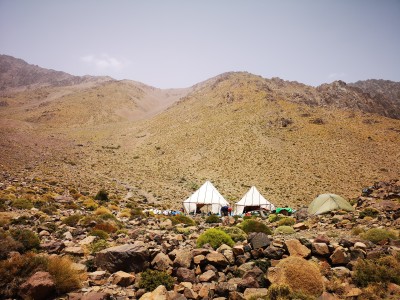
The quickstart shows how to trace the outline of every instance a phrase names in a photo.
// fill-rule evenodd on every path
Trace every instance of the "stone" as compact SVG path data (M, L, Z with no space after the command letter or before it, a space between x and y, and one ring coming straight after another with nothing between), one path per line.
M251 299L263 298L267 296L268 292L268 289L266 288L248 288L244 291L243 296L244 294L244 299L248 300Z
M74 247L67 247L62 251L67 254L79 256L83 256L84 255L84 251L83 251L82 247L78 246Z
M214 251L207 254L206 258L209 263L216 266L227 266L229 263L225 256L218 252Z
M268 235L262 232L257 232L259 233L251 233L248 237L248 239L253 249L264 248L268 247L271 243L271 241L268 236Z
M190 268L192 260L192 252L189 250L184 249L182 250L177 250L176 252L176 256L173 262L173 266L175 267L179 267Z
M50 232L46 230L43 230L39 232L39 237L43 237L50 236Z
M348 255L343 247L340 246L336 248L330 257L330 259L332 263L332 265L342 265L347 264L350 260L350 256Z
M80 300L110 300L111 298L109 293L104 292L92 291L82 297Z
M165 286L161 285L151 292L146 293L140 297L140 300L172 300L170 297L168 292Z
M111 282L116 285L123 286L121 287L126 287L134 283L135 279L135 276L131 274L127 273L123 271L119 271L111 275Z
M351 288L347 294L346 293L346 298L349 297L357 297L361 295L362 295L362 290L359 288Z
M190 299L196 299L198 298L198 294L190 288L185 288L183 294L185 298ZM156 300L158 299L153 299Z
M107 271L96 271L94 272L88 273L88 277L92 280L99 280L104 279L107 273L105 272Z
M354 244L354 248L357 249L362 249L362 250L366 251L367 247L364 243L360 242L357 242Z
M68 231L63 234L65 240L72 240L73 238L72 234L70 234L72 233Z
M198 297L199 295L200 299L206 299L210 297L210 286L208 285L203 284L198 292Z
M245 300L243 293L241 293L237 291L233 291L229 293L229 295L228 299L231 300Z
M99 267L112 273L119 271L132 272L139 272L143 271L148 268L149 264L149 253L148 249L143 242L137 241L133 244L127 244L113 247L105 249L101 251L96 254L96 265Z
M314 242L313 244L312 242L312 253L316 255L325 256L329 256L330 252L327 244L325 243Z
M177 278L179 282L187 282L194 283L196 282L196 278L195 271L187 268L186 268L181 267L177 269L176 274Z
M237 290L237 285L235 284L230 283L226 282L221 282L217 284L216 287L215 291L217 295L229 298L229 294Z
M210 282L217 279L217 275L214 271L210 270L207 271L200 275L199 276L198 278L200 282Z
M161 271L163 271L167 270L171 267L173 263L169 256L161 252L154 257L154 258L151 263L154 269Z
M52 276L47 272L40 271L35 273L30 277L29 277L27 281L20 286L19 294L25 299L44 300L52 298L55 293L55 283Z
M301 244L299 240L295 239L290 239L292 240L287 240L285 243L286 248L287 248L290 255L303 257L304 258L308 257L311 253L311 250L309 249L305 246Z
M266 258L278 260L282 258L284 254L285 251L281 248L279 248L274 246L270 246L263 251L265 252L263 252Z
M206 257L204 255L200 254L201 255L197 255L193 257L193 260L194 264L198 265L201 264L205 263L206 259Z
M336 295L326 292L325 292L317 299L320 300L339 300L341 299L336 296Z
M50 254L59 254L65 247L64 243L57 241L51 241L49 242L40 244L40 248Z
M96 236L87 236L87 237L80 241L79 243L81 246L84 245L89 245L94 242L97 238Z
M233 252L235 256L243 255L245 251L244 250L244 246L242 245L235 245L232 249Z
M298 231L305 230L309 228L305 223L299 222L301 223L297 223L293 225L293 229L296 231Z

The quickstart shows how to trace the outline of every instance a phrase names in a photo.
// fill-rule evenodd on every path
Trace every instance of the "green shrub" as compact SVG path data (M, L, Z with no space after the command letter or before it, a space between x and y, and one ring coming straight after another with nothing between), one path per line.
M104 240L108 239L109 236L108 233L102 230L96 229L95 229L90 232L91 237L92 236L96 236L99 237L99 238Z
M364 287L371 283L385 283L383 284L391 283L400 284L400 255L397 255L397 258L392 256L385 256L378 259L364 259L366 260L359 259L354 266L354 280L359 286Z
M367 207L369 208L365 208L361 213L360 211L360 218L364 218L368 216L369 217L376 218L378 216L379 212L379 211L373 208Z
M268 221L271 223L278 221L283 217L277 214L270 214L268 217Z
M167 290L171 290L173 286L174 282L174 279L170 275L163 271L162 271L147 269L147 270L141 273L139 284L139 287L144 289L147 291L152 291L158 287L160 285L161 285L165 286Z
M12 204L13 207L19 209L24 209L28 210L33 208L33 204L28 200L26 199L17 199L13 201Z
M225 232L219 229L215 228L210 228L198 237L197 242L197 247L201 247L205 244L209 244L215 249L216 249L223 244L225 244L229 246L233 246L234 242L230 236Z
M130 212L131 218L140 217L144 217L145 215L141 209L139 208L132 208Z
M71 227L75 227L77 225L79 221L82 217L82 215L76 214L68 216L69 217L64 218L62 222L67 225Z
M205 223L221 223L221 220L218 215L212 214L210 215L206 218Z
M247 234L251 232L262 232L266 234L271 235L272 233L271 229L265 224L259 221L248 219L249 220L244 220L240 225L240 226L244 232L248 233Z
M108 195L109 196L108 192L103 189L101 189L96 195L94 198L96 200L105 201L109 201Z
M223 226L225 227L219 227L217 228L225 232L232 238L234 242L242 241L246 239L247 239L247 235L243 230L238 227L227 227Z
M389 238L393 239L397 239L397 233L386 229L375 228L371 228L373 229L370 229L363 234L361 234L361 238L368 240L376 244L377 243L378 243Z
M178 215L169 217L174 225L179 224L184 224L189 226L193 226L196 225L196 222L191 218L182 214L178 214Z
M275 234L282 234L287 235L294 234L295 232L295 230L290 226L280 226L275 229Z
M109 247L109 245L107 241L103 239L99 239L101 240L98 240L89 245L88 247L91 254L94 254Z
M278 226L291 226L295 224L296 222L296 220L294 218L290 217L285 217L281 219L277 222Z
M13 239L16 241L21 243L23 247L23 250L26 251L34 249L38 249L40 246L40 241L38 237L35 233L28 229L15 229L10 232Z

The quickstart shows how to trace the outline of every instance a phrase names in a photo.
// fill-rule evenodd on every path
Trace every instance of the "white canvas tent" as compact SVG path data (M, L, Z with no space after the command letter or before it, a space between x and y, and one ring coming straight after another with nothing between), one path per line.
M183 206L186 213L196 213L199 209L203 208L205 212L210 212L215 214L219 214L222 206L228 206L229 204L218 191L213 185L210 181L206 181L202 186L187 199L183 202Z
M265 210L271 211L275 210L275 205L270 202L262 196L256 188L255 186L252 186L249 190L243 197L240 201L235 204L235 209L234 214L241 214L247 211L264 209Z

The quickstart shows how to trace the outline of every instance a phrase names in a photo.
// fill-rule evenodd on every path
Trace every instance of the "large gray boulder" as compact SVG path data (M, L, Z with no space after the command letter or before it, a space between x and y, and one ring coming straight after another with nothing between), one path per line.
M133 272L139 272L143 271L149 267L149 261L150 257L148 249L146 245L143 242L137 241L133 244L127 244L113 247L105 249L101 251L96 254L96 265L101 268L110 272L110 273L114 273L118 271Z

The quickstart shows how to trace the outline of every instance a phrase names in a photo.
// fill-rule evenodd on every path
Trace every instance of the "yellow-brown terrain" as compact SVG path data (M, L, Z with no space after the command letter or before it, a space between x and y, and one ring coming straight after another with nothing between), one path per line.
M0 100L0 169L16 179L32 178L50 181L63 186L72 186L94 195L102 187L115 195L148 202L153 205L175 208L206 180L212 181L224 197L233 202L238 201L251 185L255 185L263 195L278 206L287 205L297 208L310 202L318 194L328 192L351 198L360 194L360 189L377 181L397 178L400 172L400 120L376 114L364 112L372 110L370 98L358 98L358 90L341 82L316 88L277 79L267 79L247 73L226 73L189 88L162 90L132 81L118 81L102 78L61 86L49 85L3 90Z

